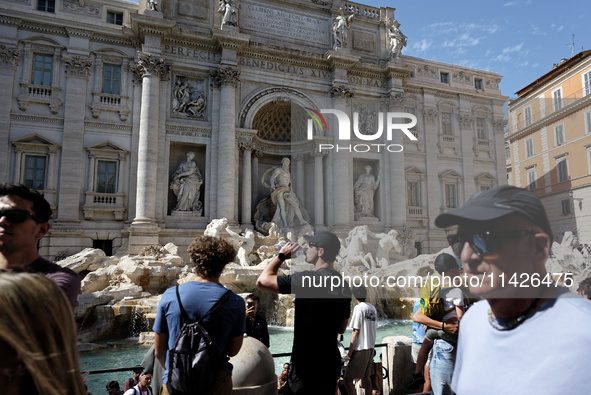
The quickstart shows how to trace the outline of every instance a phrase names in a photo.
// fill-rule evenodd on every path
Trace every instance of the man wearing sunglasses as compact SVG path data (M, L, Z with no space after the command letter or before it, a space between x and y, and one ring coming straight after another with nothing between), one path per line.
M63 289L73 308L77 305L77 297L79 293L81 284L80 280L75 272L51 262L39 256L37 249L37 241L49 232L50 225L48 221L51 215L51 209L49 204L41 194L22 185L6 184L0 184L0 271L14 270L41 273L52 280Z
M266 267L257 280L257 286L263 290L276 293L296 295L295 307L294 339L287 387L282 392L292 395L331 395L335 393L337 381L340 376L341 358L336 341L338 334L342 334L346 329L350 313L350 288L345 285L342 276L335 270L334 263L340 249L340 241L335 234L328 232L319 232L313 236L304 236L310 246L305 251L306 262L314 265L314 270L302 271L278 277L278 271L284 261L291 258L299 248L299 244L290 242L282 246L278 255Z
M463 264L470 292L486 299L470 307L461 321L456 362L451 388L458 394L538 393L555 394L588 393L588 385L584 379L591 361L591 354L584 345L591 344L591 303L555 284L545 267L552 240L552 232L545 210L540 201L532 192L512 186L502 186L478 193L468 200L461 209L439 215L434 222L437 226L445 228L457 225L457 233L449 238L450 245Z

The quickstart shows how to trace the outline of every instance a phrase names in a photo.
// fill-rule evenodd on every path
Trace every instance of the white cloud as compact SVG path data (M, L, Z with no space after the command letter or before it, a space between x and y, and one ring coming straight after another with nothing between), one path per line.
M410 49L415 50L420 52L424 52L430 49L433 43L433 41L428 39L423 39L421 40L413 43L410 47Z
M502 50L502 53L505 54L509 53L520 52L523 47L524 43L523 42L519 44L512 47L507 47Z

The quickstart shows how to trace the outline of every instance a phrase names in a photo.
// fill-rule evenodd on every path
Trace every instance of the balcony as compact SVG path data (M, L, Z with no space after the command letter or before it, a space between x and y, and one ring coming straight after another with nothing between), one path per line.
M445 153L446 149L452 149L454 155L458 155L460 150L460 138L453 135L441 134L439 138L438 148L440 153Z
M30 103L37 103L49 105L52 114L57 114L63 103L59 98L61 93L61 89L57 87L28 84L26 83L20 83L20 93L17 99L20 111L26 111Z
M109 111L118 113L121 121L126 121L130 112L130 111L127 105L128 101L128 97L124 96L111 94L94 92L93 95L93 102L90 106L91 113L93 118L98 118L102 111Z
M125 199L125 194L119 193L108 193L86 192L86 198L84 206L82 208L85 220L90 220L99 219L99 213L103 213L100 219L104 219L104 215L113 216L115 220L124 220L126 209L123 203Z

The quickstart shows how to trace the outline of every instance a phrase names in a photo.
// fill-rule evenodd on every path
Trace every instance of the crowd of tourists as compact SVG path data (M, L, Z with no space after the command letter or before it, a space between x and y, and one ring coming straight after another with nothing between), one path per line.
M534 194L514 186L501 186L474 194L460 209L441 214L434 221L439 228L457 227L457 233L447 236L453 253L436 256L433 269L448 276L472 279L465 287L425 284L413 312L413 357L416 367L407 387L409 391L431 391L435 394L498 394L509 390L513 393L586 393L585 375L591 356L581 345L591 341L589 326L591 322L591 278L580 282L577 296L554 282L544 266L550 252L552 231L542 204ZM38 256L37 243L49 230L50 206L42 195L21 185L0 184L0 371L0 394L87 395L79 365L73 310L81 282L74 272ZM287 242L262 271L256 283L259 296L265 292L295 295L294 341L290 361L277 376L277 393L315 395L354 394L362 387L365 394L381 394L381 380L375 380L375 354L377 314L365 287L349 287L334 266L342 244L336 234L320 231L302 243ZM219 283L224 266L236 259L236 249L224 238L197 236L188 249L196 278L163 292L154 323L154 345L121 391L118 381L105 383L109 395L230 394L233 388L231 358L240 352L246 335L259 339L265 347L270 345L267 323L260 313L260 298L253 292L244 299ZM279 276L279 268L301 249L312 269ZM352 332L348 352L337 339L348 327ZM514 277L531 279L531 283L503 281ZM551 356L545 345L553 341ZM533 279L551 279L533 284Z

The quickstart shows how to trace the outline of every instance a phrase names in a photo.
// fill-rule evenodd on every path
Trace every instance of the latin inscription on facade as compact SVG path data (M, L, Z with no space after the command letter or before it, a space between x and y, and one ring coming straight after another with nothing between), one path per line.
M166 44L164 47L164 53L172 55L185 56L183 57L195 58L206 61L217 62L219 61L219 54L211 52L187 47L183 46L170 45Z
M241 7L240 23L240 27L246 29L263 32L268 35L312 42L325 45L328 45L328 22L324 20L273 9L251 4L246 4Z
M326 79L330 78L332 75L331 71L310 68L265 60L246 58L242 57L239 61L239 65L244 66L271 71L286 73L302 76L316 78Z

